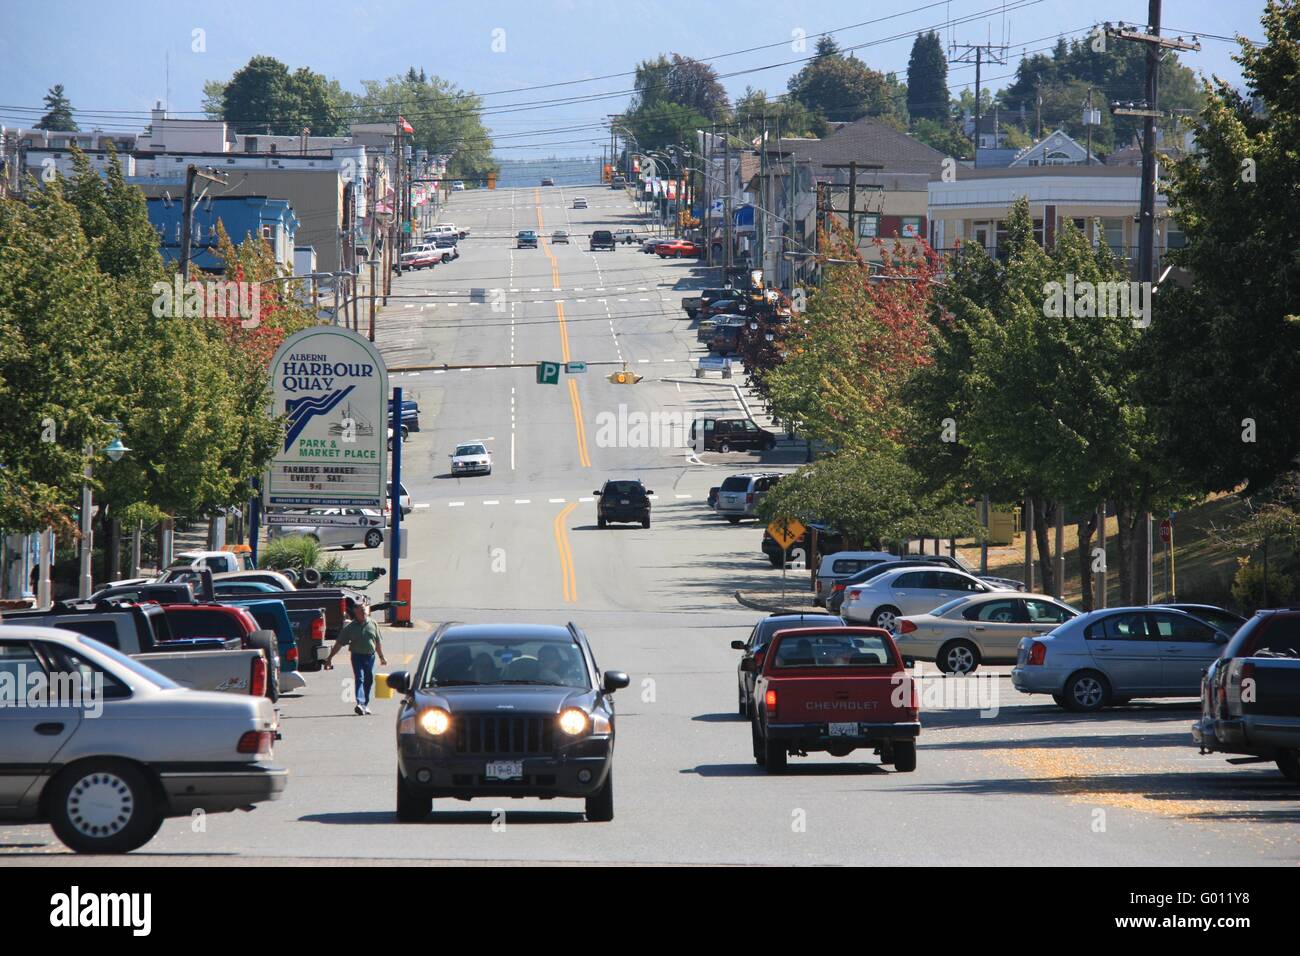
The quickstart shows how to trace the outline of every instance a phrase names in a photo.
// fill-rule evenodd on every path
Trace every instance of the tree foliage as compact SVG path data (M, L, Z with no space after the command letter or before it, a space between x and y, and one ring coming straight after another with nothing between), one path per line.
M35 126L36 129L51 131L68 131L75 132L79 131L79 127L74 118L70 101L66 95L62 84L57 84L49 90L44 98L44 105L46 112Z
M855 57L841 55L831 42L826 48L819 42L817 55L788 81L788 91L791 98L828 123L850 122L865 116L901 118L900 102L902 89L895 79L871 68Z
M946 124L950 115L949 105L950 99L947 83L948 67L939 36L935 31L917 34L909 59L907 74L907 110L912 120L927 120Z
M220 91L221 115L237 133L266 133L270 135L299 135L305 127L314 135L338 135L344 131L345 124L338 100L338 87L323 76L303 66L292 72L286 65L273 57L257 55L235 73ZM205 84L205 108L210 110L217 97L215 85Z

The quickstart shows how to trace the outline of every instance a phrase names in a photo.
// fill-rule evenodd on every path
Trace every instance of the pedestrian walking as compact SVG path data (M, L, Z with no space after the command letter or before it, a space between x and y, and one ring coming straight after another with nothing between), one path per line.
M383 652L379 627L375 621L369 619L369 609L367 605L348 598L346 606L350 619L342 628L326 662L326 667L332 667L332 660L346 645L349 649L354 677L354 691L356 703L354 711L357 715L370 715L369 703L374 679L374 663L377 656L381 664L388 666Z

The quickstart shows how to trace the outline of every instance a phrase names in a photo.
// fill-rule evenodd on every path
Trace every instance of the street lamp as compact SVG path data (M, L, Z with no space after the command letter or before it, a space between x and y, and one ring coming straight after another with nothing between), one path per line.
M89 599L93 586L92 561L92 530L91 513L93 505L90 482L92 478L92 462L95 454L93 444L86 446L86 462L83 475L81 518L80 565L79 599L84 600ZM103 449L106 455L115 463L131 450L119 438L115 439Z

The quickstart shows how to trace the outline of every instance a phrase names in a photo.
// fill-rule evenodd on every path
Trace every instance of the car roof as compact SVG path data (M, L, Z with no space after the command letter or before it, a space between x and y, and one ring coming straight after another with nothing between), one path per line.
M570 642L575 640L575 631L561 625L514 623L486 624L474 624L454 623L445 627L438 636L439 640L461 641L494 639L499 640Z

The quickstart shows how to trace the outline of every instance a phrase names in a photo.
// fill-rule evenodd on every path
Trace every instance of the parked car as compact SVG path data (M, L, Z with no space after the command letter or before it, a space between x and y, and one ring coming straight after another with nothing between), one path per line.
M840 614L849 622L866 623L886 629L892 634L897 632L898 618L925 613L957 597L1007 590L981 581L972 575L946 567L933 566L891 569L863 583L846 588Z
M701 246L690 240L676 239L660 243L655 249L655 254L662 258L700 257L704 254Z
M402 517L406 517L414 510L410 493L402 482L399 486L399 505ZM391 502L392 490L392 482L390 480L386 482L386 501ZM384 511L386 515L391 510L390 505L386 503Z
M358 545L371 549L381 548L384 540L384 527L387 522L383 513L375 508L313 508L302 513L301 520L291 524L270 525L268 536L273 539L286 536L301 535L312 539L323 547L341 547L349 551Z
M451 187L453 191L465 191L465 182L458 180L452 182L452 187Z
M532 230L522 230L517 233L516 240L516 248L537 248L538 244L537 233Z
M757 507L769 491L784 477L778 473L736 474L728 477L719 486L715 508L716 513L726 518L731 524L737 524L743 518L757 517Z
M703 318L726 315L735 315L742 316L748 321L753 304L746 294L738 290L728 288L720 290L711 290L717 293L712 295L707 293L702 297L697 312L698 317Z
M850 578L866 568L876 566L897 560L898 556L889 552L879 551L841 551L825 555L819 563L814 582L814 605L822 607L827 607L827 597L832 591L835 584Z
M479 474L491 475L492 470L492 454L480 440L459 444L450 456L452 475Z
M611 230L613 237L617 243L625 244L629 245L636 241L637 234L636 230L627 228Z
M95 592L90 596L88 603L93 604L106 601L165 604L170 603L184 603L194 599L193 586L188 583L175 583L155 584L146 582L138 584L110 586Z
M651 519L651 503L650 496L653 492L646 489L639 480L607 480L601 488L592 492L597 499L596 505L598 527L603 529L610 523L641 523L644 528L649 528Z
M721 356L733 355L739 352L744 331L745 320L741 318L737 319L730 316L724 316L722 321L715 323L713 333L708 342L711 352Z
M587 209L588 207L587 199L584 197L574 197L572 209Z
M616 248L616 243L612 232L608 230L595 230L591 233L589 251L614 251Z
M420 432L420 409L417 401L409 399L404 399L401 408L401 426L411 432ZM394 411L393 398L388 398L387 414L389 426L393 425Z
M860 749L873 749L885 764L892 764L897 772L912 772L916 765L916 739L920 732L919 703L902 658L889 633L877 627L799 627L776 632L760 667L752 660L747 665L757 672L753 693L755 706L751 729L754 760L770 774L785 773L788 756L825 752L841 757Z
M1193 738L1203 753L1242 754L1273 761L1286 779L1300 783L1300 608L1261 610L1235 633L1219 657L1210 663L1202 681L1201 717L1192 727Z
M551 240L552 244L569 244L570 242L568 233L563 230L556 230L552 233Z
M980 574L959 559L948 555L919 555L904 557L895 557L892 561L868 566L846 579L834 582L826 596L825 606L833 613L839 613L847 586L864 583L881 573L905 567L946 567L962 571L996 587L1022 591L1027 590L1023 582L999 576Z
M104 602L94 605L55 604L52 608L36 611L8 612L0 619L0 638L6 634L8 626L51 627L82 634L142 662L185 688L258 696L278 695L278 674L273 674L274 636L266 634L253 638L257 628L251 617L240 634L198 635L172 629L172 619L163 606Z
M715 451L726 453L736 450L772 450L775 446L778 438L775 434L759 427L749 418L697 418L692 423L690 431L692 446L698 450Z
M958 597L924 614L906 616L899 619L894 641L904 654L919 660L934 661L944 673L965 674L975 672L981 664L1012 664L1016 662L1020 641L1025 638L1049 633L1061 624L1078 616L1080 612L1049 595L1000 592Z
M1022 639L1012 674L1012 686L1026 694L1050 694L1058 705L1069 710L1091 712L1138 697L1195 697L1200 691L1202 672L1221 654L1230 637L1202 620L1183 611L1154 607L1120 607L1093 611L1074 618L1041 637Z
M252 614L244 608L214 603L190 603L162 605L173 641L197 641L213 639L225 642L239 641L238 648L260 651L267 661L266 695L274 702L278 700L282 686L279 644L275 631L263 628ZM242 684L237 684L235 690L239 690ZM217 690L227 689L219 686Z
M218 581L214 580L213 593L218 600L230 597L259 596L270 594L282 593L284 589L260 582L250 581ZM168 603L184 603L178 600Z
M845 626L845 622L837 616L826 614L773 614L756 622L746 640L732 640L731 648L743 652L737 668L738 694L738 712L741 717L753 717L753 690L757 672L762 669L763 657L772 638L780 630L807 626L824 627ZM745 660L754 660L755 666L750 668L745 665Z
M551 186L553 187L555 185L553 177L542 177L540 185L544 187Z
M1236 613L1212 605L1180 603L1167 603L1159 606L1183 611L1199 618L1230 636L1234 635L1241 626L1247 623L1247 619Z
M22 625L0 628L0 670L9 675L78 675L102 681L101 712L88 720L83 703L25 706L25 699L0 709L0 735L7 764L0 776L0 824L48 822L62 842L77 853L127 853L149 842L167 817L189 817L196 809L206 813L228 812L279 798L287 782L287 771L271 763L278 727L272 703L264 697L183 690L167 676L81 634L62 629Z
M566 626L518 624L444 624L429 638L414 670L391 672L386 683L402 696L397 717L397 765L396 816L400 822L416 822L429 816L434 798L571 797L584 799L587 821L610 821L614 814L612 767L615 738L614 692L630 683L625 672L598 670L586 635L572 623Z
M641 249L642 253L649 254L654 254L658 246L662 243L668 240L663 236L653 236L642 241Z
M176 553L166 570L207 568L215 574L254 569L250 555L223 550L217 551L194 550Z

